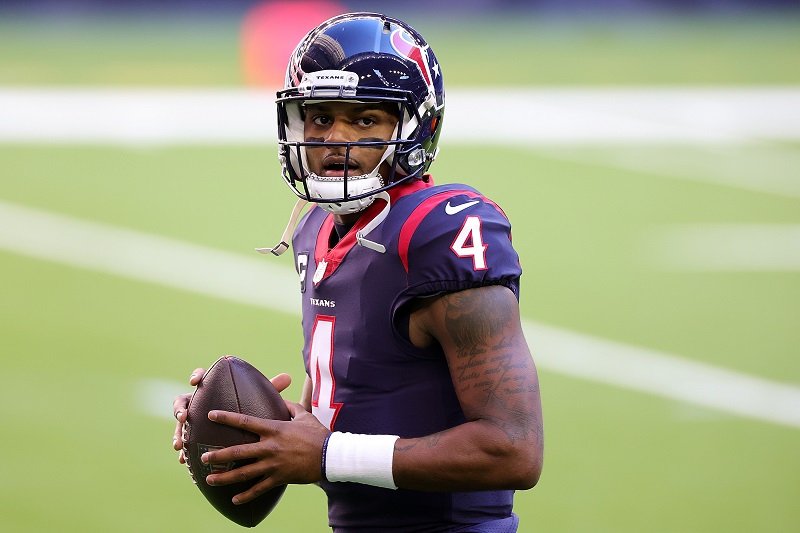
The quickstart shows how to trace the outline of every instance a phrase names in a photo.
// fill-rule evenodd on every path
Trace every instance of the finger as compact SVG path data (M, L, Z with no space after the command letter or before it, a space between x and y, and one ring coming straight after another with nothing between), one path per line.
M259 457L264 455L264 451L259 449L258 443L252 443L232 446L218 450L206 452L202 454L200 460L205 464L226 464L248 459Z
M185 456L183 449L181 449L178 454L178 459L180 464L184 464L186 463Z
M183 442L182 438L183 434L183 427L187 417L187 411L190 394L184 394L177 397L176 398L173 403L173 415L176 419L176 424L173 436L173 448L178 451L183 446Z
M177 420L173 436L173 447L176 451L182 448L183 443L182 440L183 428L183 424Z
M255 484L249 489L246 491L236 495L232 498L233 504L240 505L246 503L262 495L268 491L278 486L278 483L269 477L265 477L263 480Z
M217 473L206 476L206 483L212 486L222 486L249 481L263 476L266 470L264 466L259 463L252 463L221 473Z
M180 421L179 414L182 412L186 411L191 397L191 393L187 393L176 396L173 402L173 415L176 419Z
M261 435L269 433L273 426L274 421L267 420L244 414L226 411L213 410L209 412L208 417L211 421L242 429Z
M176 450L182 449L186 441L186 436L187 430L186 421L187 415L184 411L180 416L180 417L176 425L175 431L173 437L173 448Z
M195 386L199 384L206 371L202 368L196 368L192 373L189 381L190 385Z
M298 403L285 400L284 402L288 409L291 417L293 419L302 414L306 414L307 413L306 409L302 405Z
M182 435L183 431L182 426L179 422L176 426L175 432L173 438L172 445L173 443L173 449L177 451L182 449L183 445Z
M273 377L270 381L279 393L288 388L292 381L290 375L285 373L281 373Z

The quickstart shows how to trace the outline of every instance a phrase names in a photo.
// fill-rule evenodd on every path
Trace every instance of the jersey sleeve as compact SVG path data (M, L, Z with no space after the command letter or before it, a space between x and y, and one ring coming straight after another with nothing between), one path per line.
M401 230L398 251L407 273L408 285L403 300L407 302L411 299L489 285L502 285L508 287L519 297L520 262L511 240L511 224L501 209L489 199L472 190L464 190L433 196L419 205L411 215Z

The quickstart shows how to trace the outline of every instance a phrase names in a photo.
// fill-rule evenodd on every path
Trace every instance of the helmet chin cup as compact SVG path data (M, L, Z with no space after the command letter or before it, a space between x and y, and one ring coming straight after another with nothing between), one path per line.
M309 194L309 200L318 203L321 208L334 214L342 215L360 212L368 207L375 200L375 195L370 195L350 200L330 202L325 202L326 199L337 199L362 196L373 190L377 191L384 186L383 180L377 170L371 173L357 176L339 177L323 177L313 173L309 173L306 178L306 184Z

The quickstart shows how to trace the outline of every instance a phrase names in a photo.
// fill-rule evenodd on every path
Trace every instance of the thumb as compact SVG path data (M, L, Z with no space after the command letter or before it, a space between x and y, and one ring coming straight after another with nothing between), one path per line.
M292 419L293 419L302 414L307 414L308 412L301 404L294 402L289 401L285 399L284 401Z
M284 391L287 387L288 388L292 381L290 375L285 373L280 373L274 377L270 380L272 384L276 389L279 393Z

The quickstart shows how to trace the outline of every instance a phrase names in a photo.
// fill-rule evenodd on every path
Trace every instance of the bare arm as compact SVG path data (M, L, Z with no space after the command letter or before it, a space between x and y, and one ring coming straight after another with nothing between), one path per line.
M464 424L427 437L398 440L395 446L393 473L396 484L403 488L426 490L526 489L535 485L541 472L543 453L543 434L538 379L534 363L522 332L516 298L509 289L499 286L490 286L444 295L412 313L410 328L412 342L422 347L437 341L444 350L456 392L467 420Z

